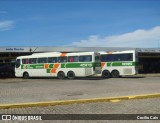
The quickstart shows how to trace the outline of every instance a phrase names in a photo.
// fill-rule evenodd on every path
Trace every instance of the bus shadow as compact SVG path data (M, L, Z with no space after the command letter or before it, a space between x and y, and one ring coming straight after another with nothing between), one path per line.
M124 76L119 78L126 79L128 78L129 79L134 79L145 78L145 76Z
M145 78L145 76L122 76L118 78L110 78L96 77L77 77L74 79L72 80L100 80L115 79L136 79ZM56 77L32 77L28 79L39 79L54 80L60 80ZM15 79L16 77L9 78L5 77L7 78L4 77L2 78L0 78L1 79ZM67 78L63 79L61 80L71 80ZM23 79L22 77L21 79Z
M72 80L102 80L107 79L109 78L96 77L77 77ZM56 80L60 80L56 77L32 77L28 79L47 79L47 80L51 79ZM64 79L60 79L63 80L71 80L73 79L68 79L67 77Z
M96 77L82 77L80 78L74 78L77 80L104 80L109 78Z

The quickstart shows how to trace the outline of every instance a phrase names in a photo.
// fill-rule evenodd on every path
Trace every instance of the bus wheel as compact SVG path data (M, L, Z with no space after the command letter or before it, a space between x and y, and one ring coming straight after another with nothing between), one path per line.
M75 73L73 71L69 71L67 74L68 79L69 79L73 80L75 77Z
M115 70L114 69L111 73L111 77L114 78L119 78L120 74L119 76L119 71Z
M108 70L104 70L102 73L102 77L106 78L110 78L110 72Z
M29 79L29 75L26 71L23 75L24 80L25 79Z
M65 75L63 71L58 72L58 76L57 74L58 79L64 79L65 77Z

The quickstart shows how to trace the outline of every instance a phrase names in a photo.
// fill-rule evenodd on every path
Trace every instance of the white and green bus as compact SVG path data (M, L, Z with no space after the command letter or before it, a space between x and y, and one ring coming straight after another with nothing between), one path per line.
M66 77L70 79L74 79L76 77L85 77L90 76L101 73L101 68L100 53L90 52L69 53L52 52L48 52L50 53L37 53L27 56L23 56L17 57L16 61L15 70L15 76L18 77L22 77L26 79L30 77L58 77L59 79L63 79Z
M137 64L138 62L137 55L136 51L132 50L133 51L128 51L106 52L100 52L101 56L101 67L102 69L101 76L105 78L111 78L109 77L116 78L117 78L121 76L132 75L134 75L138 73Z

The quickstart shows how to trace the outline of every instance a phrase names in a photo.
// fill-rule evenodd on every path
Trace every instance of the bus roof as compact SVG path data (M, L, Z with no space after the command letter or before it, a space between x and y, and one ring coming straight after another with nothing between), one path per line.
M56 56L54 57L62 56L60 57L67 56L71 56L84 55L88 55L97 54L97 52L82 52L72 53L68 53L54 52L49 52L45 53L35 53L31 55L25 56L20 56L16 58L29 58L42 57L53 57Z
M127 51L118 51L112 52L108 52L102 51L98 53L102 54L114 54L127 53L135 53L135 50L129 50Z

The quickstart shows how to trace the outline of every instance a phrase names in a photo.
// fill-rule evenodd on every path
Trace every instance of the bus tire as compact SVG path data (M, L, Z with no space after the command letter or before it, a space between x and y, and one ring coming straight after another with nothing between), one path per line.
M120 76L120 75L118 70L113 70L111 73L111 77L114 78L119 78Z
M62 71L60 71L60 73L59 71L57 75L58 79L64 79L65 77L65 73Z
M110 72L108 70L104 70L102 73L102 77L105 78L110 78Z
M71 80L75 79L75 73L73 71L69 71L67 74L67 78Z
M24 72L23 77L25 79L29 79L29 76L28 72Z

